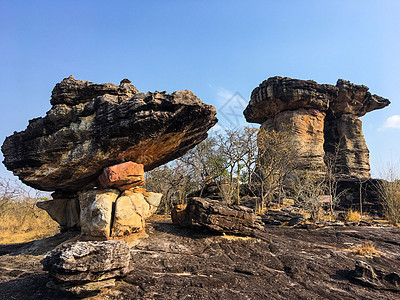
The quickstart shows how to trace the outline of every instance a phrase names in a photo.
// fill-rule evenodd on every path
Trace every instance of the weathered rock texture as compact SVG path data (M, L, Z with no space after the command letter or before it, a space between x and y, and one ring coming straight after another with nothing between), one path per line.
M261 124L261 135L263 130L270 131L274 130L279 131L284 131L289 130L293 133L293 137L292 141L297 148L298 152L296 155L299 161L295 164L304 168L315 168L324 169L325 165L324 160L325 153L323 148L324 142L324 125L325 113L315 109L308 109L300 108L296 110L286 110L276 114L273 118L270 118ZM265 148L269 146L261 146Z
M128 161L143 164L145 172L185 154L190 149L207 137L207 131L217 122L215 107L203 103L189 90L175 92L169 95L165 92L141 93L127 80L123 80L119 86L110 83L104 84L96 84L86 81L76 80L71 76L56 85L52 93L51 101L52 107L44 117L31 120L26 130L7 137L2 147L5 166L29 186L43 190L77 191L96 185L96 181L103 168Z
M53 251L40 262L43 264L43 270L48 271L53 279L54 287L57 287L64 291L68 291L78 296L83 296L89 293L98 292L102 288L114 285L115 278L123 276L129 271L130 257L130 248L125 242L119 241L91 241L87 242L82 242L68 243Z
M220 201L204 198L194 197L189 199L186 207L177 207L172 211L174 224L179 226L196 225L215 232L226 233L241 235L254 235L257 230L263 230L263 225L261 221L261 217L257 216L252 209L246 207L234 205L225 205Z
M99 189L79 193L81 231L84 235L96 237L115 237L127 235L142 230L145 226L145 220L155 212L161 200L162 194L143 191L127 190L121 193L118 189L109 189L105 190Z
M60 225L62 231L67 229L80 228L80 207L79 202L77 198L73 199L63 198L65 199L58 199L46 201L39 201L36 205L40 208L46 211L51 217L54 220Z
M115 206L115 202L121 193L115 189L109 189L107 190L92 190L85 192L79 193L79 200L81 212L80 218L81 228L81 232L86 235L104 237L109 237L111 230L111 222L113 215L113 207Z
M336 161L336 171L339 178L344 179L370 179L369 152L362 133L362 123L358 118L373 110L379 109L389 105L390 101L379 96L370 94L367 87L362 85L356 85L342 79L338 80L336 86L325 84L319 84L314 81L277 77L272 77L262 83L253 90L250 101L244 112L247 122L260 123L265 130L290 130L293 134L293 139L300 149L299 162L299 169L306 169L311 165L322 170L328 158L334 156Z
M144 175L144 167L142 164L138 164L130 161L105 168L102 174L98 177L99 184L101 188L109 188L114 187L120 190L126 190L137 186L141 186L145 184Z
M292 228L284 226L268 226L255 237L233 237L225 235L215 235L202 231L174 226L168 221L162 222L150 222L146 229L149 237L136 240L131 246L131 258L132 270L122 278L116 281L114 287L102 290L95 299L261 299L295 300L300 299L387 299L398 300L400 295L398 279L395 274L400 274L400 257L399 228L391 227L328 227L317 230ZM0 299L48 300L61 299L76 299L56 290L47 288L49 279L39 262L48 251L71 237L71 232L42 240L19 244L0 245ZM384 281L391 284L391 289L377 289L371 286L365 286L354 280L354 269L356 260L361 260L371 266L378 277L382 274ZM366 242L371 240L381 255L370 257L358 256L348 249Z

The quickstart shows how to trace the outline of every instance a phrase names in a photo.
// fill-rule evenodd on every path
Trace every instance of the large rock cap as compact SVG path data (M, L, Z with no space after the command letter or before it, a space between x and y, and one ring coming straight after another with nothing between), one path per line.
M298 109L299 108L312 108L324 111L328 109L329 103L337 94L337 88L331 85L321 84L311 80L302 80L276 76L268 79L264 81L252 91L250 102L244 111L244 115L247 121L261 124L267 119L282 111Z
M26 130L7 137L2 147L5 166L22 180L26 184L42 190L50 190L77 191L93 183L105 167L129 161L143 164L146 171L168 162L184 154L190 149L207 137L207 131L217 122L215 108L202 102L189 90L175 92L169 95L165 92L141 93L127 80L123 80L119 86L112 84L96 84L86 81L76 80L71 76L55 86L51 100L52 107L44 117L31 120Z
M330 108L335 115L350 114L360 117L373 110L383 108L390 104L389 100L376 95L372 95L364 85L356 85L342 79L338 80L336 86L328 84L320 84L311 80L302 80L276 76L267 79L252 91L251 98L249 103L244 112L244 116L248 122L257 123L262 123L271 117L283 111L304 108L312 108L322 111L326 111Z

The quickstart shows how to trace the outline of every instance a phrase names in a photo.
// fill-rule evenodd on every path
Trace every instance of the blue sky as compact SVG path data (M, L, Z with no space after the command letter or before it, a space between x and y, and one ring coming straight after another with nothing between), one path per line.
M110 82L119 83L122 78L129 78L140 91L169 91L191 89L203 102L215 105L218 112L233 94L248 101L252 89L265 79L276 75L302 79L312 79L320 83L335 84L338 77L369 86L371 92L390 99L392 103L388 108L370 113L362 118L365 137L371 153L372 174L376 176L385 161L396 162L400 160L400 25L400 1L356 1L231 1L77 1L16 1L0 1L0 102L1 106L0 141L15 131L25 130L29 119L44 115L49 108L51 91L56 83L72 74L75 78L99 83ZM218 115L224 127L230 124L224 117L225 108ZM11 176L2 165L0 176ZM244 119L237 121L244 124Z

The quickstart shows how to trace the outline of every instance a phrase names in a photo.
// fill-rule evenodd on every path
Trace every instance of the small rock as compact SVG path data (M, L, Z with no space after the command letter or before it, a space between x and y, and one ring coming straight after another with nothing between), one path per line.
M384 279L390 283L391 284L395 286L400 288L400 275L397 273L393 272L389 274L384 277Z
M296 216L298 217L293 217L295 218L290 219L286 225L289 226L294 226L299 224L304 221L304 217L302 216Z
M187 226L191 223L190 222L188 211L187 209L186 211L187 205L175 205L171 212L171 218L174 225L177 225L183 227Z
M361 284L375 288L381 288L382 286L375 271L372 266L362 261L357 260L355 263L355 268L354 273L352 279Z

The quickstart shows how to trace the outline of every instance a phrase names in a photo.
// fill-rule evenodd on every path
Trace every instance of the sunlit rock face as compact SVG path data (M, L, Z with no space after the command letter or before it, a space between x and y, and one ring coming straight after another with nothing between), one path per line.
M2 147L5 166L28 185L41 190L79 191L96 185L96 180L105 167L129 161L144 165L144 170L147 171L172 160L184 154L207 137L207 131L217 122L215 108L202 102L189 90L171 93L159 92L140 93L128 80L123 80L119 86L110 83L98 85L88 81L76 80L71 76L56 85L52 93L51 101L52 107L44 117L31 120L26 130L14 134L6 138Z
M389 100L368 92L368 87L361 85L356 85L342 79L338 80L336 86L327 84L320 84L311 80L302 80L278 77L270 77L253 90L250 101L244 112L247 122L260 123L262 129L279 131L289 130L299 151L298 161L295 165L305 168L312 166L324 171L327 159L335 158L337 175L343 179L366 179L370 178L369 152L364 139L360 117L373 110L383 108L390 104Z
M261 126L261 129L268 131L274 130L277 131L290 131L292 138L291 140L296 147L298 152L298 162L294 165L299 169L319 169L323 170L325 168L324 157L325 153L323 148L324 140L324 127L325 113L315 109L310 109L301 108L294 110L288 110L280 112L264 121Z

